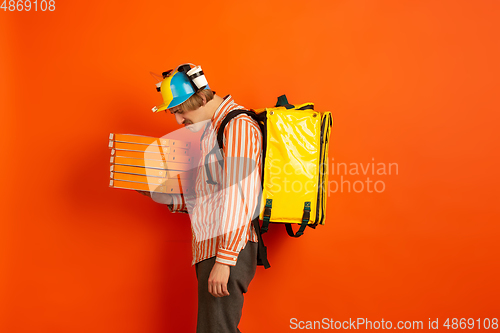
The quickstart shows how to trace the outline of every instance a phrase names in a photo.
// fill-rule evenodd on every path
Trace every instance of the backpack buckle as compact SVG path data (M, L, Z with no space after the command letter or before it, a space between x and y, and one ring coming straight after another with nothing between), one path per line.
M310 207L311 203L309 202L305 202L304 205L304 212L302 218L302 223L308 223L310 219Z

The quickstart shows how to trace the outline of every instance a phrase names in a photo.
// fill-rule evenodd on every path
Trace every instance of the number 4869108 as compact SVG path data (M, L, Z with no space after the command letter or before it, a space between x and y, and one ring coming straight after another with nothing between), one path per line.
M51 1L43 0L37 0L33 1L29 0L17 0L19 1L12 0L8 1L4 0L0 8L6 11L29 11L33 9L35 11L55 11L55 0L49 0Z

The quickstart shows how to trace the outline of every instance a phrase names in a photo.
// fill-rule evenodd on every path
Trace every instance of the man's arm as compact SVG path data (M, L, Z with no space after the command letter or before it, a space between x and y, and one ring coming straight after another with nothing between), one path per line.
M156 192L142 191L136 191L149 197L154 201L161 204L166 204L168 208L171 212L177 213L179 212L183 213L187 213L188 211L182 194L169 194Z
M221 240L217 253L216 262L222 264L233 266L236 264L238 255L245 243L245 237L252 227L251 222L254 213L261 188L261 169L262 135L259 127L252 119L246 116L238 116L227 124L224 134L225 141L224 150L223 203L219 233Z
M184 196L180 194L174 194L170 195L168 194L171 198L171 200L167 207L171 212L176 213L188 213L188 211L184 198Z
M211 271L208 282L208 290L213 296L218 297L228 296L227 284L230 273L230 266L236 265L238 255L244 244L244 239L248 231L252 227L251 222L254 213L261 188L261 169L262 137L259 127L252 121L245 117L241 117L229 122L225 129L224 136L226 140L224 147L225 162L223 180L223 192L222 220L218 230L222 240L217 251L216 261Z

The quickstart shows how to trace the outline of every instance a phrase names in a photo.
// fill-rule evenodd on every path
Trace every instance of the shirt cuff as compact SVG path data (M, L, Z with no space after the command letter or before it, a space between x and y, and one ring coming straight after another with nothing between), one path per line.
M172 204L167 206L170 211L174 213L179 212L183 213L187 213L187 211L185 203L182 196L178 195L172 195Z
M231 266L235 266L236 264L239 253L234 251L219 248L217 252L216 258L216 262L219 263Z

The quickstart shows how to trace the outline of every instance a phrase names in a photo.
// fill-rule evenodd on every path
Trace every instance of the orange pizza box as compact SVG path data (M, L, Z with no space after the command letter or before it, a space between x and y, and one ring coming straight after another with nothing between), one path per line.
M141 167L121 165L114 165L114 164L110 166L110 171L115 172L126 173L131 174L148 176L157 177L161 177L174 178L181 171L170 170L158 169L154 169Z
M150 145L143 144L129 143L117 142L113 140L110 140L109 143L108 147L117 150L123 150L141 152L151 151L152 150L150 146ZM170 147L166 147L160 146L155 145L155 151L159 151L159 147L163 148L164 153L170 153L171 151Z
M189 178L187 173L179 173L176 178L160 177L156 177L145 175L136 175L124 173L114 172L110 172L110 178L114 180L118 180L136 182L150 184L155 184L159 185L165 182L169 179L181 179L183 181Z
M110 141L109 146L112 150L116 150L124 154L128 152L155 154L161 154L159 153L168 154L183 156L190 156L188 149L176 148L171 147L151 146L141 145L133 143L125 143Z
M191 163L193 158L189 156L170 154L164 153L164 154L152 152L143 152L123 150L119 150L111 149L111 155L113 156L124 157L137 158L157 160L165 160L166 162L189 163Z
M190 186L185 186L182 182L182 186L179 181L175 179L168 180L163 184L160 185L140 183L127 181L115 180L111 179L109 186L113 188L118 188L136 190L156 192L174 194L188 194L193 191Z
M115 156L111 156L110 161L111 164L120 165L124 165L156 169L169 170L187 171L187 170L191 169L191 164L187 163L167 162L160 160L154 160L135 158L131 158Z
M186 149L190 149L190 142L172 139L158 138L147 136L128 134L118 134L110 133L109 139L116 142L129 143L141 144L146 145L155 145L167 147L176 147Z
M160 153L161 150L165 154L170 154L181 155L185 156L189 155L189 151L190 150L176 147L168 147L153 145L153 146L142 144L128 143L116 142L110 139L108 147L117 150L122 150L140 152Z

